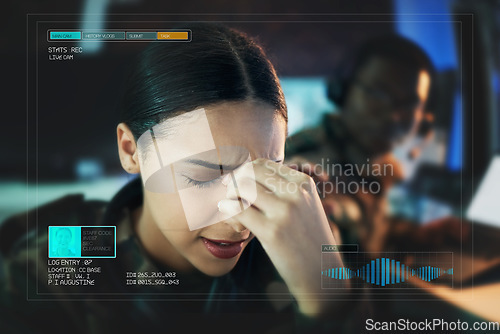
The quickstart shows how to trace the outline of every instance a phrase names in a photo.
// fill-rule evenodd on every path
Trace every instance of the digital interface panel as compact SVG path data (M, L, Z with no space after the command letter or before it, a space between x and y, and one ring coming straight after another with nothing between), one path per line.
M57 98L58 94L70 95L76 103L87 95L96 103L104 102L107 106L116 105L122 94L120 85L107 86L96 91L91 83L95 80L111 80L110 75L118 74L125 80L126 74L141 58L141 51L153 43L196 43L197 37L189 23L166 20L134 20L127 16L113 18L105 22L106 28L94 29L78 27L88 25L76 20L65 20L57 16L32 15L28 17L28 27L36 33L29 34L28 61L29 76L36 79L28 86L29 106L30 123L38 129L38 136L34 138L38 150L48 149L51 135L45 126L49 121L47 113L65 119L67 124L58 131L57 138L69 137L78 125L92 126L99 122L99 113L76 111L70 106L59 105ZM213 160L241 160L236 166L252 161L249 152L243 154L240 149L223 148L216 145L210 131L214 126L205 114L204 110L200 109L202 118L181 132L191 131L198 140L182 148L183 142L163 140L155 132L162 132L153 127L142 135L137 142L141 151L150 153L141 154L142 181L147 191L165 194L184 191L186 195L180 196L186 219L191 231L228 219L222 216L207 217L205 211L211 206L217 211L217 201L224 196L191 186L182 186L183 180L176 176L176 171L182 170L181 159L207 158L212 150ZM318 247L317 259L321 259L322 266L317 275L324 293L330 295L333 288L342 290L342 286L334 282L345 279L353 279L353 288L368 288L367 286L398 288L396 294L411 297L412 284L408 281L413 277L429 282L438 280L446 286L452 286L453 264L453 252L446 253L442 260L440 253L425 254L415 253L410 257L416 264L404 264L397 259L404 253L405 258L409 256L407 252L393 253L371 253L359 252L359 245L355 244L356 253L340 252L351 267L329 265L331 253ZM102 231L113 227L70 227L81 230L71 236L71 240L56 244L55 226L49 226L49 259L47 263L36 263L38 275L48 276L48 280L38 280L36 288L37 293L29 298L50 298L51 293L47 286L57 281L57 272L68 270L67 274L61 276L61 285L77 285L81 273L86 272L88 285L99 291L101 277L110 263L120 258L120 232L113 231L113 236L99 236ZM167 272L134 271L132 266L115 273L122 298L139 292L127 288L133 285L174 286L166 294L175 293L175 286L182 284L182 274ZM316 19L308 21L283 18L272 22L261 17L254 20L238 20L223 22L214 20L213 24L224 24L251 31L258 31L264 24L296 30L315 31L335 28L344 25L352 25L354 21L334 19L324 20ZM127 64L119 58L120 50L135 54ZM72 246L65 255L58 256L58 248L66 246L69 241ZM247 208L252 202L242 202L239 213ZM200 205L210 198L214 198L211 204L204 204L207 209L201 209ZM450 23L441 17L436 26ZM69 229L59 232L59 239L66 234ZM58 258L78 258L78 260L54 260ZM365 20L364 25L381 24ZM101 294L117 292L104 289ZM37 221L29 221L40 230ZM350 245L332 245L344 249ZM154 298L161 298L162 292L158 292ZM180 293L184 298L189 299L189 294ZM224 176L226 172L221 169L220 176ZM226 191L223 184L221 191Z
M391 330L382 319L399 318L397 330L409 329L431 313L442 314L438 328L446 332L443 323L468 312L479 319L496 320L482 290L474 295L475 285L490 287L498 270L497 257L489 252L498 236L490 209L473 205L466 220L463 214L474 189L472 136L470 73L474 59L472 15L406 13L397 5L392 14L111 14L28 14L26 18L26 141L27 192L23 216L13 216L20 208L9 207L8 197L0 213L8 224L0 228L8 293L25 295L27 303L42 302L49 306L38 318L61 309L68 325L81 315L89 328L100 321L109 302L115 306L109 317L123 318L122 328L143 328L142 318L151 320L147 328L160 328L164 315L201 315L215 319L226 314L259 315L280 326L308 332L360 332L364 330Z

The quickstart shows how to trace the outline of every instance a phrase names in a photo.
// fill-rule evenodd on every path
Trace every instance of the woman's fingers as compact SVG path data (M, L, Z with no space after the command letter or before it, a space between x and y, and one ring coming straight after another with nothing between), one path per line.
M316 185L312 177L299 171L290 168L284 165L267 160L253 161L258 168L267 170L267 174L271 174L278 179L284 181L275 193L279 196L289 199L294 200L302 198L303 193L317 194L317 190Z
M329 180L328 173L324 172L322 166L318 164L315 164L301 157L294 156L291 160L285 161L285 165L292 169L302 172L312 177L315 181L320 182L326 182Z
M244 165L238 170L234 172L234 182L229 182L228 187L228 191L232 197L238 196L239 188L245 189L247 197L251 197L249 192L256 187L252 182L259 184L265 188L266 192L274 194L281 198L288 199L294 199L299 198L302 192L311 192L313 189L316 193L316 187L312 178L305 174L269 160L261 159L257 159L251 163ZM255 201L251 198L250 202Z
M241 213L240 201L236 200L228 199L222 199L218 204L219 211L230 216L239 222L251 231L254 235L258 236L265 232L265 227L267 219L263 212L252 206L248 207Z
M256 182L254 178L244 177L239 177L235 186L235 182L228 183L227 189L226 198L232 200L238 201L241 198L245 207L252 205L265 213L279 209L281 207L281 203L277 197L273 193L273 192L263 185Z
M323 211L321 207L314 183L310 177L302 173L276 163L263 159L259 159L252 163L242 167L232 175L231 181L226 184L227 188L226 198L230 201L220 201L219 206L220 211L232 216L252 231L255 235L259 236L259 225L265 224L266 228L261 236L273 235L271 229L279 229L289 224L291 218L301 220L306 218L303 216L315 217L317 210ZM305 222L310 227L319 224L322 219ZM253 215L255 209L260 215ZM248 219L250 215L256 220ZM248 210L249 205L253 210ZM306 212L311 209L311 213Z
M227 187L227 199L219 201L219 210L227 214L250 230L257 238L287 285L290 291L297 299L299 309L319 313L324 306L322 302L302 298L303 294L318 293L321 289L318 280L318 274L321 270L321 263L318 255L323 244L335 244L336 242L329 225L314 183L311 177L282 165L263 159L258 159L250 164L243 166L233 173L231 182L224 183ZM337 266L342 266L340 255L336 255ZM242 202L248 206L241 212ZM289 257L295 261L283 261Z

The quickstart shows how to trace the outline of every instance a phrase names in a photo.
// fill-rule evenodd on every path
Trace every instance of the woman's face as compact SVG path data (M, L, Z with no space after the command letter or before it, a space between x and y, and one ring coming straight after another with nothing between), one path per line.
M62 249L66 249L69 248L69 245L71 241L71 234L68 230L62 229L64 230L59 230L56 236L57 244L58 244L58 248Z
M201 152L194 155L186 153L183 157L172 164L171 172L176 183L172 191L165 193L151 191L146 182L142 221L149 221L160 235L150 239L155 240L155 247L169 253L158 256L179 269L196 268L207 275L218 276L225 274L233 268L253 236L247 229L232 218L220 218L217 208L218 196L224 195L222 180L231 182L231 170L246 161L262 158L278 161L283 161L286 135L286 121L269 105L252 101L226 102L204 108L211 138L207 138L207 133L187 131L173 122L167 125L169 133L175 133L175 143L190 143L190 149ZM197 146L212 145L212 139L216 149L212 150L196 150ZM227 170L222 171L218 165L228 165ZM152 158L149 153L146 159Z

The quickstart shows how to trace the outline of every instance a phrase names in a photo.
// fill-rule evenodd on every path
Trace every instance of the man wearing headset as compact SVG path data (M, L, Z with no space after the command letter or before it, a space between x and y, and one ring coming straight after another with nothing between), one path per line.
M425 111L434 71L431 61L422 49L411 41L399 36L388 36L368 41L342 62L337 72L330 80L328 88L328 98L339 107L339 112L326 115L318 127L305 130L288 138L285 155L290 158L289 165L314 176L318 183L318 189L323 197L325 208L334 222L339 226L344 243L357 243L363 250L373 252L385 250L391 225L387 217L386 193L390 186L403 178L403 169L392 153L393 145L428 126Z
M377 252L395 252L390 255L411 266L420 267L419 259L408 256L406 252L435 251L453 252L457 269L452 276L455 289L449 289L441 295L444 300L452 300L461 292L459 287L482 284L484 296L498 295L498 280L500 269L500 259L497 249L499 234L498 229L476 226L473 234L471 222L452 216L443 218L421 225L395 217L390 217L385 194L391 186L402 179L403 171L399 162L392 154L392 149L395 144L411 135L428 136L431 130L432 115L424 112L434 74L434 69L428 57L417 45L401 37L394 36L370 40L359 48L355 54L342 63L338 72L330 81L328 89L329 98L339 107L339 112L326 115L318 127L305 130L289 138L286 145L286 154L290 165L313 176L317 180L318 190L323 197L323 205L329 217L336 224L331 224L333 230L339 227L344 244L358 243L360 251L368 252L370 257L376 257ZM417 303L408 308L406 303L395 298L389 304L382 301L373 301L367 305L372 311L375 319L413 317L417 314L424 318L433 318L438 314L441 319L464 319L470 322L482 320L492 304L480 299L467 303L466 307L456 307L451 303ZM423 295L433 290L421 285L417 279L411 284L422 289L414 291ZM360 263L349 263L349 259L345 258L346 267L356 268ZM372 288L367 294L374 295L385 292ZM473 239L481 241L481 247L473 247ZM490 313L489 320L499 320Z

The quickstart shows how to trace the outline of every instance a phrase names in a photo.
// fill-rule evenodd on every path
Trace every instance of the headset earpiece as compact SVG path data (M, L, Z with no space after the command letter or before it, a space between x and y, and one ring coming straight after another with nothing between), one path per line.
M345 89L346 89L345 84L345 80L343 80L339 74L335 74L328 80L327 87L327 95L328 99L338 106L341 107L344 101Z

